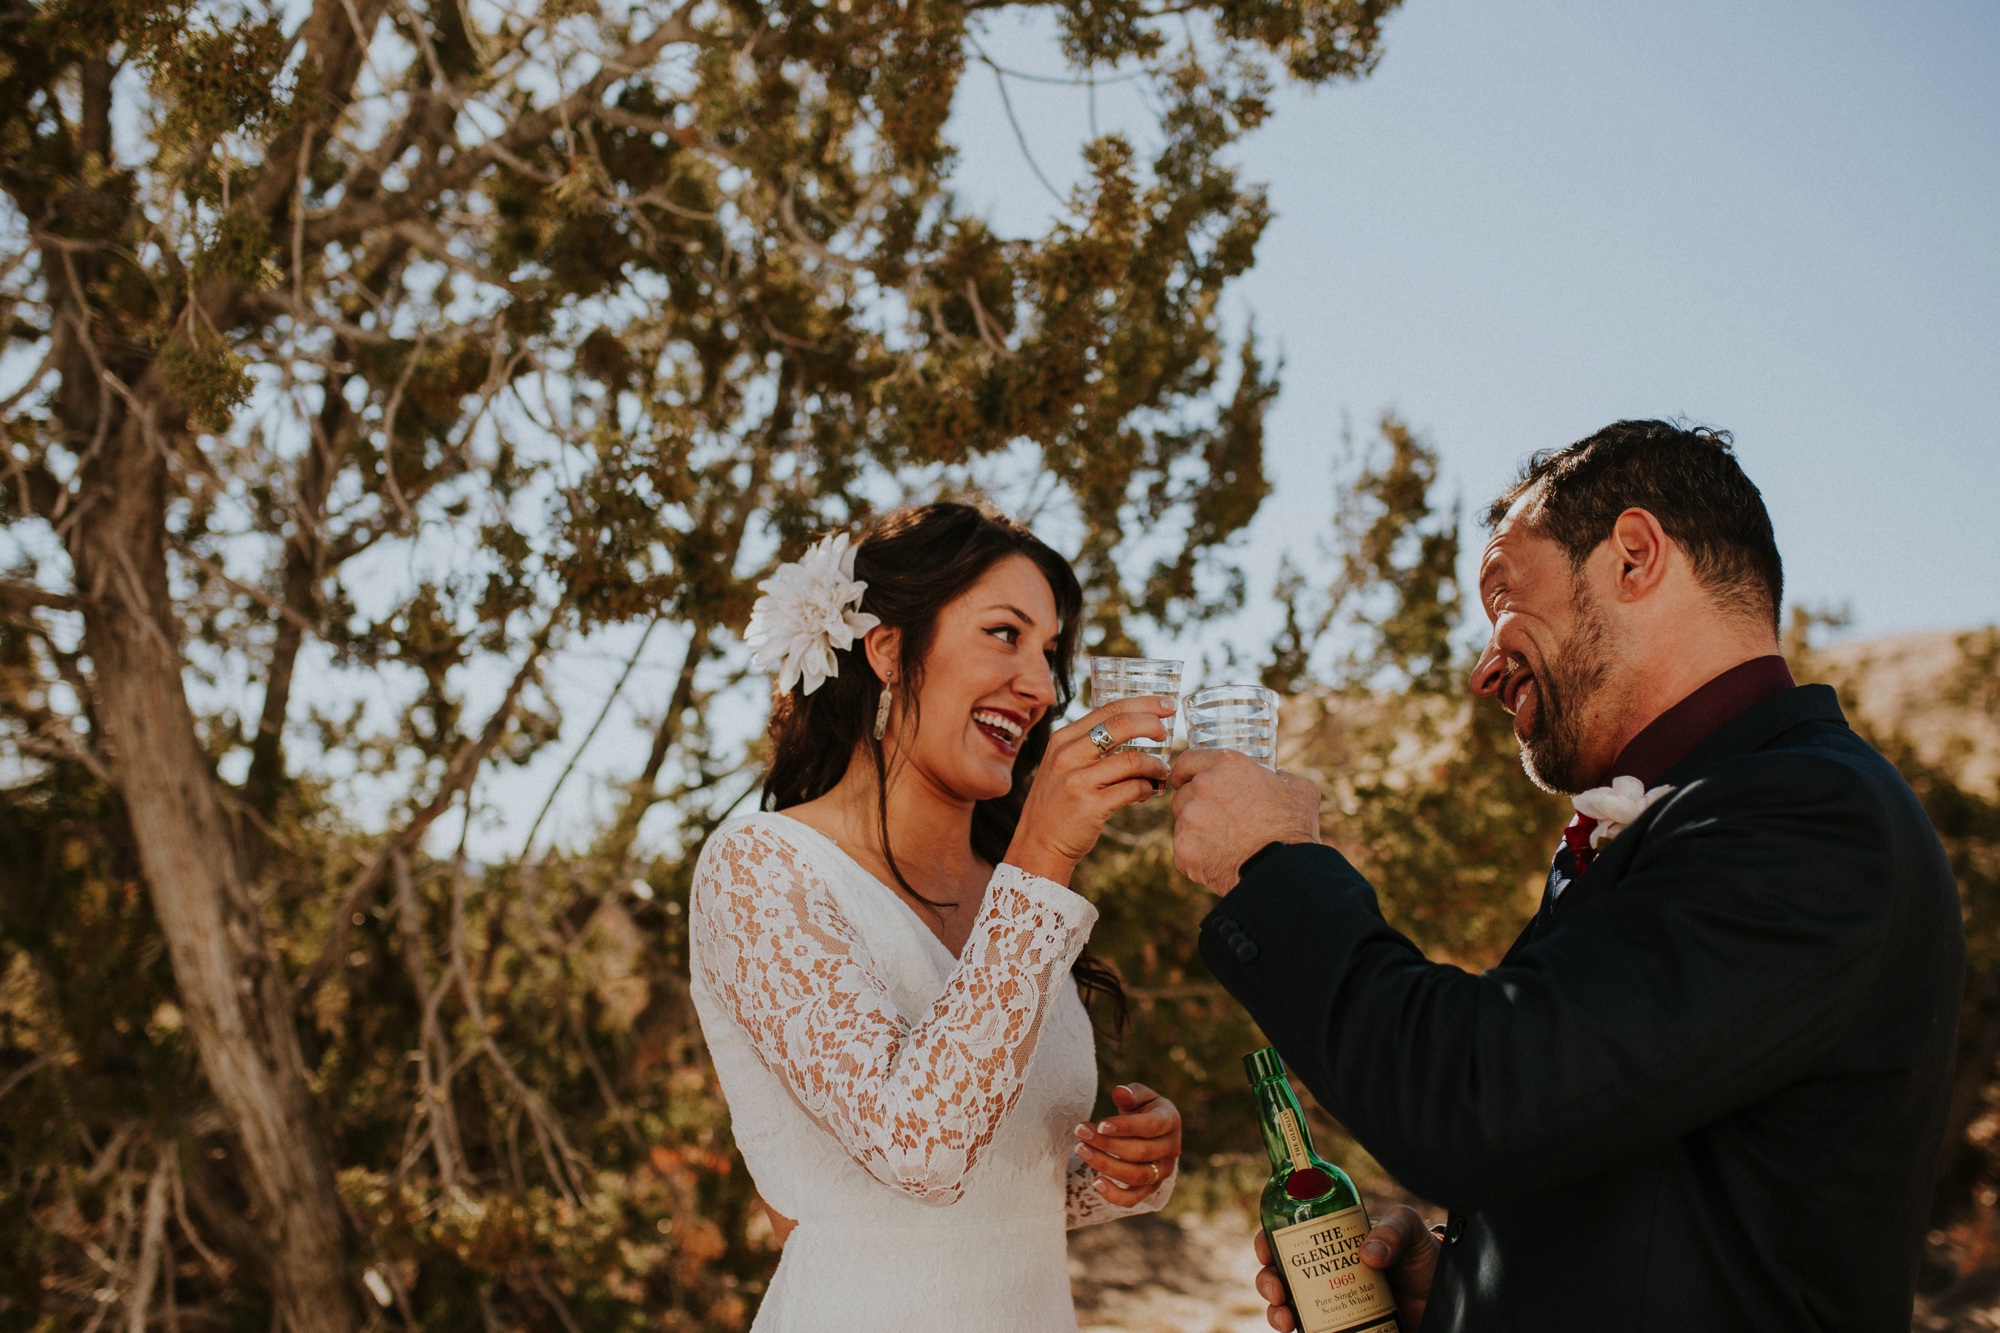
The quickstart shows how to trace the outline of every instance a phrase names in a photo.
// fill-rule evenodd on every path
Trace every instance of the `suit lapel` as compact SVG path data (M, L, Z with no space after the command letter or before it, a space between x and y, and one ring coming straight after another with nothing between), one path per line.
M1722 760L1762 749L1799 725L1829 722L1846 725L1836 692L1829 686L1816 684L1799 687L1754 706L1718 729L1679 761L1657 785L1682 788ZM1671 805L1671 796L1656 803L1604 847L1589 867L1558 896L1544 924L1541 913L1508 951L1508 960L1540 934L1544 934L1579 903L1620 880L1651 824Z
M1542 918L1539 912L1521 931L1497 965L1503 967L1511 963L1519 953L1535 939Z

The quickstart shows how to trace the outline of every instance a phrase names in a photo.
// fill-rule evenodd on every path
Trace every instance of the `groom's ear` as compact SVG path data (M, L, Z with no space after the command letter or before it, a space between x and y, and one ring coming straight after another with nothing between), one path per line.
M1607 541L1614 562L1617 600L1627 602L1640 600L1659 586L1666 577L1671 556L1671 542L1657 518L1646 509L1634 507L1626 510L1615 521Z
M901 676L901 629L878 625L865 632L863 645L869 665L879 682Z

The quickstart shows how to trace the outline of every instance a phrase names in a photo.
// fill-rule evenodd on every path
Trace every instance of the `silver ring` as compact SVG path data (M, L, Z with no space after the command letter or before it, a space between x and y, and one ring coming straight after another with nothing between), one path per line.
M1113 750L1117 743L1108 729L1102 722L1092 728L1088 734L1088 738L1097 749L1100 759Z

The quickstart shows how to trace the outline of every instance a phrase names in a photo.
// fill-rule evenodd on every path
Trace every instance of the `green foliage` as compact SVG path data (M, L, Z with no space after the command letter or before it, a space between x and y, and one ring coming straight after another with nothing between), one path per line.
M1310 724L1296 764L1317 776L1336 811L1328 835L1375 881L1387 918L1436 958L1476 967L1494 963L1535 908L1547 857L1570 813L1567 803L1536 791L1522 775L1509 721L1497 707L1469 702L1463 688L1471 651L1461 647L1463 604L1457 582L1462 517L1457 506L1442 512L1435 497L1439 460L1433 448L1392 415L1381 419L1378 446L1362 454L1335 511L1335 576L1314 610L1303 605L1306 587L1294 573L1282 591L1288 614L1268 675L1293 679L1312 660L1319 640L1332 638L1323 680L1303 709Z
M227 27L208 18L193 18L188 6L172 6L133 32L154 77L154 92L166 114L160 135L165 143L178 147L195 147L228 132L255 132L268 124L288 100L277 82L288 41L276 17L248 16Z
M301 1097L338 1176L351 1288L410 1327L742 1328L773 1261L688 1009L681 925L693 849L749 785L759 756L713 723L724 699L748 700L740 633L759 578L812 534L909 495L972 490L1007 471L1039 471L1075 518L1094 641L1112 649L1236 605L1243 590L1226 552L1264 497L1262 414L1277 389L1253 342L1224 336L1223 293L1249 266L1270 210L1229 156L1266 116L1274 80L1356 78L1376 59L1383 0L1209 0L1192 8L1031 0L1078 72L1143 80L1158 124L1081 146L1087 171L1059 219L1036 235L1004 236L953 197L945 125L986 9L966 4L748 2L649 10L578 0L501 10L446 1L317 5L55 0L10 11L0 79L0 294L12 363L43 368L0 418L13 471L3 514L18 563L0 583L0 729L11 880L1 923L0 1329L165 1317L222 1329L268 1329L279 1218L245 1219L258 1181L201 1069L260 1050L182 1016L145 853L174 833L124 816L124 771L99 722L105 681L133 664L91 648L111 601L72 571L107 568L152 643L179 652L185 699L157 696L164 726L191 712L199 765L172 785L220 802L231 844L208 849L225 893L240 869L246 958L269 957L293 992L305 1067ZM488 780L565 736L547 683L604 631L639 625L672 655L644 769L617 789L597 836L571 852L477 862L440 832L498 820ZM1110 932L1155 1022L1189 1003L1229 1025L1180 942L1148 943L1131 896ZM1119 876L1163 874L1157 829ZM1191 1074L1234 1069L1197 1042L1173 1063ZM93 548L107 505L131 521Z
M1432 494L1439 465L1435 451L1391 413L1378 423L1383 448L1359 459L1353 482L1337 502L1334 525L1338 571L1320 601L1309 631L1302 630L1300 598L1308 589L1295 578L1280 593L1288 611L1288 627L1277 660L1298 661L1302 671L1314 644L1332 634L1346 643L1322 673L1329 682L1342 687L1407 689L1434 696L1455 693L1453 635L1462 612L1455 568L1460 551L1460 514L1455 504L1448 515L1437 512Z
M1941 745L1920 744L1893 722L1871 721L1860 704L1873 662L1839 662L1817 646L1818 631L1845 625L1845 613L1794 609L1785 649L1798 679L1826 681L1840 690L1851 724L1901 770L1921 801L1943 845L1958 885L1964 911L1967 952L1966 990L1960 1018L1958 1063L1926 1259L1926 1285L1941 1287L1947 1304L1991 1289L1993 1236L2000 1234L1994 1187L2000 1180L2000 816L2000 783L1980 777L1973 765L1972 731L2000 736L2000 631L1993 626L1956 637L1955 660L1937 684L1934 706L1951 710L1960 730Z
M1957 640L1960 657L1959 665L1946 684L1944 698L1947 703L1973 710L1989 719L2000 719L2000 627L1989 626L1984 629L1963 634Z
M1246 596L1228 553L1265 498L1263 419L1277 382L1253 339L1224 336L1223 295L1252 262L1269 204L1232 166L1233 147L1268 116L1276 81L1355 78L1374 67L1389 0L1028 1L1079 74L1141 80L1158 123L1080 146L1086 171L1058 219L1034 235L1003 235L954 197L947 117L989 8L863 0L636 9L586 0L507 8L367 0L295 10L177 0L53 1L0 15L0 303L9 364L40 369L0 416L11 474L0 500L13 563L0 583L0 837L0 1330L177 1320L232 1331L271 1327L275 1218L246 1216L258 1181L203 1070L259 1048L197 1037L169 962L160 890L139 869L167 831L129 818L119 752L101 723L105 676L131 666L92 649L108 605L133 605L147 642L180 654L154 699L203 758L170 785L220 803L228 836L203 852L248 906L237 923L295 996L262 1018L303 1044L303 1128L336 1168L349 1283L384 1322L420 1328L743 1328L775 1260L688 1007L684 921L693 850L753 783L760 755L717 721L753 696L739 639L759 578L813 534L901 500L1032 474L1074 523L1093 646L1115 652L1230 610ZM1521 920L1562 812L1519 777L1503 720L1459 702L1459 513L1436 502L1437 455L1393 417L1342 487L1324 576L1287 565L1284 627L1263 675L1288 694L1285 753L1330 793L1327 832L1374 876L1391 919L1438 958L1489 963ZM1193 954L1205 894L1172 873L1164 802L1129 812L1079 877L1133 993L1133 1031L1103 1054L1108 1079L1144 1079L1181 1102L1210 1197L1227 1194L1256 1142L1237 1059L1259 1037ZM580 846L490 859L469 856L466 835L504 821L490 778L568 737L549 687L575 658L642 624L641 651L669 653L645 762ZM1966 888L1977 965L2000 978L1989 800L1919 778ZM1992 642L1969 645L1965 700L1991 702ZM133 520L95 549L84 535L109 507ZM1987 1093L1975 1042L1967 1124ZM2000 1045L2000 997L1977 1015Z
M247 400L255 386L245 357L219 344L209 343L199 346L176 341L163 350L158 365L163 383L186 408L191 421L213 429L227 423L240 405Z
M211 221L194 256L191 275L196 283L225 279L247 284L270 286L278 279L278 272L267 258L270 240L267 220L240 202Z
M179 1122L204 1101L165 964L115 800L73 769L0 799L0 832L10 852L0 870L0 1047L11 1073L2 1079L7 1111L0 1119L0 1159L6 1170L0 1205L0 1326L27 1327L35 1312L65 1298L86 1309L99 1282L73 1263L78 1250L106 1240L115 1210L130 1206L127 1161L146 1162L180 1135Z
M558 863L473 879L461 865L416 866L394 886L395 902L372 914L318 1005L322 1097L340 1141L342 1198L367 1227L373 1255L425 1327L452 1328L493 1308L534 1327L567 1315L588 1328L739 1328L769 1266L768 1248L750 1237L751 1186L730 1152L725 1116L691 1028L678 900L639 902L576 881L593 868ZM432 1133L413 1139L405 1081L414 1055L419 1107L429 1098ZM427 1008L441 1021L426 1031Z

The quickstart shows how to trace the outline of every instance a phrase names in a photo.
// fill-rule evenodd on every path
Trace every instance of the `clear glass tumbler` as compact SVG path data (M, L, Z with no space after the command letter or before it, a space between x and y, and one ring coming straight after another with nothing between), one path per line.
M1185 706L1190 748L1231 749L1241 751L1266 768L1275 768L1278 725L1279 694L1267 688L1247 685L1225 685L1201 690L1188 697Z
M1160 696L1177 699L1184 662L1176 660L1092 656L1090 660L1090 706L1094 708L1122 699L1144 696ZM1134 740L1118 748L1140 750L1164 756L1172 737L1173 719L1169 718L1167 722L1168 740L1164 742L1147 739Z

